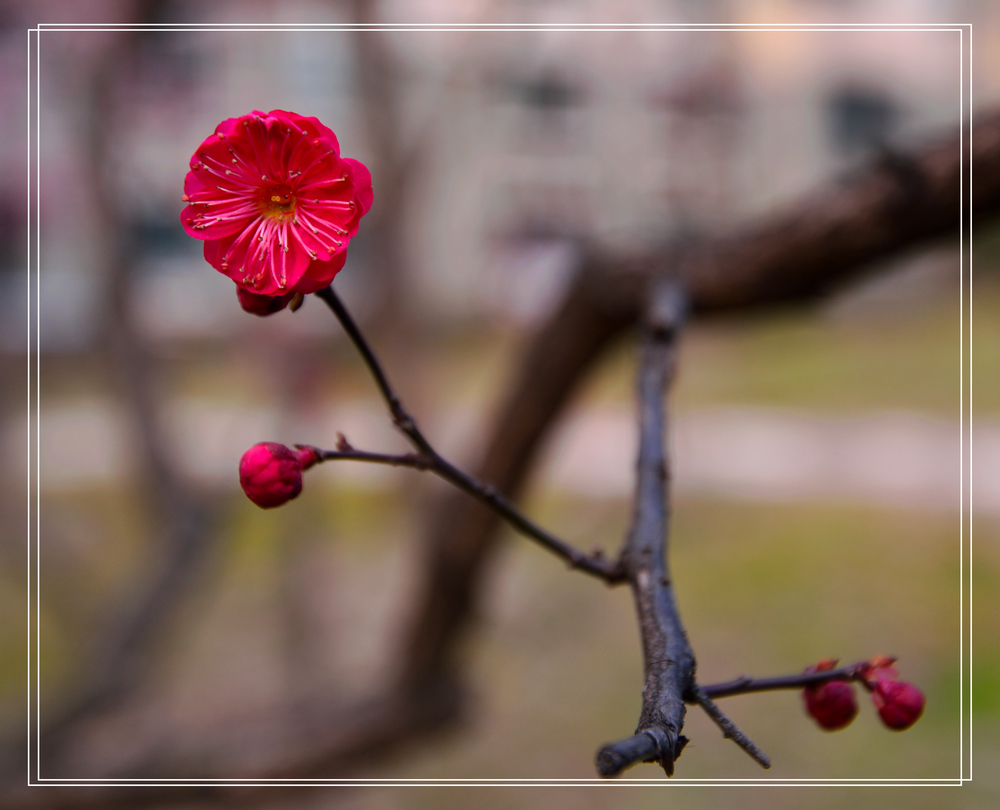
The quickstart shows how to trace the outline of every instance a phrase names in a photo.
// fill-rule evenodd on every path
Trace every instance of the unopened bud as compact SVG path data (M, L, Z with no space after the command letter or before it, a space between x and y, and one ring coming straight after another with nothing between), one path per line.
M874 686L872 697L881 719L884 724L891 729L901 731L910 728L922 715L926 702L923 693L915 686L907 682L894 680L879 680Z
M320 460L317 451L310 447L302 447L294 450L276 442L264 442L252 446L242 456L239 465L240 484L249 499L261 508L272 508L282 505L298 496L302 488L302 472Z
M237 294L240 304L244 311L263 317L285 309L296 294L292 292L282 296L268 296L255 293L237 285Z
M858 713L858 706L853 686L845 681L834 680L815 686L805 687L803 695L807 712L823 729L831 731L841 729L849 725Z

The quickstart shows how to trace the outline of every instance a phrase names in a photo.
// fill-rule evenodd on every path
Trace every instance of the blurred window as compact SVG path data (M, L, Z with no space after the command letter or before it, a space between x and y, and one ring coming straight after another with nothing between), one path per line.
M520 117L524 122L520 128L529 141L538 144L551 144L566 145L571 137L573 126L573 113L583 105L586 93L582 83L560 71L548 69L527 77L518 75L507 77L504 82L506 93L517 101L524 112Z
M877 88L863 86L847 85L835 89L830 95L826 104L827 124L832 146L838 151L845 154L855 154L871 150L885 145L895 130L899 115L898 106L888 94Z
M516 83L513 89L525 104L541 114L553 113L579 103L582 93L579 87L564 77L550 72Z

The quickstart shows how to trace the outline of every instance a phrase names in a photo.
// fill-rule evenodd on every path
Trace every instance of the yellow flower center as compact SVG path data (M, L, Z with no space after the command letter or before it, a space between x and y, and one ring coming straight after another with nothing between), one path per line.
M295 206L295 195L289 186L282 184L267 187L260 202L261 213L267 218L280 219L294 216Z

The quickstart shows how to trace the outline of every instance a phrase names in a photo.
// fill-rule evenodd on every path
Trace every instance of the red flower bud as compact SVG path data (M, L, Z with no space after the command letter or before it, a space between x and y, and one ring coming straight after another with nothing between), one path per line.
M275 508L297 497L302 490L302 471L309 468L319 460L318 452L314 448L304 447L294 450L276 442L264 442L252 446L242 456L239 465L240 483L248 498L261 508Z
M850 724L859 711L853 687L845 681L834 680L815 686L805 687L803 695L807 712L823 729L831 731L843 728Z
M901 731L910 728L922 715L925 705L925 697L917 687L907 682L891 680L880 680L875 684L872 694L873 701L884 724L891 729Z
M244 311L263 317L285 309L296 293L292 292L281 296L270 296L254 293L238 285L236 289L239 302Z

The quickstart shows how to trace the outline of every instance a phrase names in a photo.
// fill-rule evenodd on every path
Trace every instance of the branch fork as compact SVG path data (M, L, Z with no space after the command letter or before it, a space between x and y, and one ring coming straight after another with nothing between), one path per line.
M491 484L480 481L449 462L436 451L420 430L415 419L405 408L389 381L377 358L344 305L330 286L316 293L330 308L359 352L373 377L390 412L393 422L415 449L415 453L396 455L355 450L342 434L338 434L337 449L333 451L316 448L320 461L348 460L408 467L432 472L491 508L516 530L566 562L570 568L581 570L610 584L622 581L621 565L609 560L601 553L586 554L537 525L521 512Z

